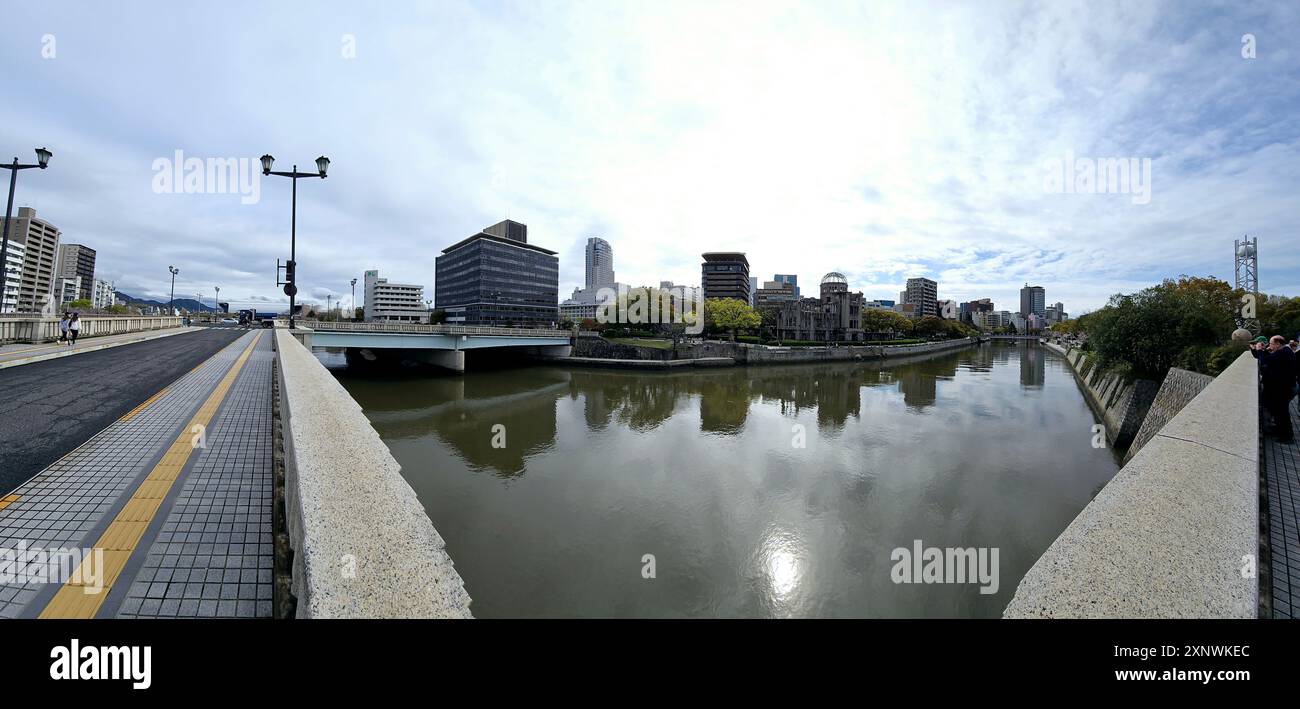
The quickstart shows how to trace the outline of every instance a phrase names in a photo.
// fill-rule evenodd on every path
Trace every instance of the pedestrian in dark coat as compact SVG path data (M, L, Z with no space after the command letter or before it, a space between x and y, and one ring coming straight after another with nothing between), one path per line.
M1286 344L1285 338L1273 335L1266 346L1258 343L1251 345L1252 354L1259 360L1261 376L1261 404L1269 413L1273 421L1272 433L1279 442L1290 443L1294 439L1290 416L1289 405L1297 379L1296 356Z

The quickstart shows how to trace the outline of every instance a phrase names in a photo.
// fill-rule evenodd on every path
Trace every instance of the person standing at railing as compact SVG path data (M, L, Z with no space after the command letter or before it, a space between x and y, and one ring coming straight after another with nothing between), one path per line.
M60 329L60 334L59 343L67 342L70 322L70 315L68 312L64 312L59 325Z
M74 312L68 324L69 346L74 346L81 328L81 323L79 313Z
M1251 344L1252 355L1259 361L1261 378L1261 403L1268 412L1273 421L1273 429L1266 432L1271 435L1280 443L1290 443L1294 440L1289 410L1289 404L1297 378L1295 355L1287 345L1284 338L1274 335L1266 344L1257 342Z

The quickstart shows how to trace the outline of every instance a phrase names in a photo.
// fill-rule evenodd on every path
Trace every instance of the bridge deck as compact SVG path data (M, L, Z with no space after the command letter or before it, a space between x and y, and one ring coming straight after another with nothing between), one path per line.
M32 344L0 344L0 368L4 368L73 355L180 334L202 331L206 328L194 327L173 328L80 338L75 345L55 342Z
M45 583L29 578L38 563L32 562L23 578L0 586L0 617L271 617L272 571L271 507L272 481L271 336L250 331L0 500L0 549L103 550L103 589L95 594L65 579ZM24 571L19 562L0 556L0 574Z
M1300 618L1300 444L1280 444L1270 436L1264 436L1261 453L1268 491L1272 592L1273 618ZM1297 408L1297 401L1290 403L1293 429L1300 433L1300 412Z

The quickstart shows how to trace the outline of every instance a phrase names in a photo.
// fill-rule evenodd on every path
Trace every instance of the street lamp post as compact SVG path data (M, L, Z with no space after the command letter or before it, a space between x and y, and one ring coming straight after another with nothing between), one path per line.
M296 163L291 171L272 171L274 159L270 154L264 154L260 159L264 175L276 175L290 178L292 182L291 233L291 251L290 258L286 267L286 284L284 289L290 300L289 319L289 329L295 329L294 309L297 290L296 283L296 183L298 179L306 177L326 178L330 160L324 156L318 157L315 162L319 171L315 173L297 171Z
M179 271L180 270L173 266L168 266L171 277L171 287L169 303L169 317L175 315L174 300L174 294L175 278Z
M427 317L428 324L432 324L432 300L426 299L425 302L426 303Z
M350 306L352 310L349 320L355 321L355 312L356 308L355 301L355 286L358 280L354 277L351 281L351 297Z
M0 292L0 311L3 311L3 296L7 281L8 266L7 261L9 226L12 215L12 210L15 191L17 171L34 168L46 169L53 153L42 147L35 150L38 160L38 164L20 164L16 155L11 164L2 166L11 171L11 180L9 188L7 205L2 234L0 238L0 275Z
M214 286L215 295L214 298L214 306L213 319L215 320L217 315L220 311L219 296L219 292L220 288L218 286Z
M331 301L332 299L330 294L327 294L327 307L325 315L327 320L331 312Z

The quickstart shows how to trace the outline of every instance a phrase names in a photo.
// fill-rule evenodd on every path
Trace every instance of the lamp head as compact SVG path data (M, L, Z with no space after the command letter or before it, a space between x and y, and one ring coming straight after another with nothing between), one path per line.
M328 158L324 156L320 156L315 160L320 177L323 178L327 177L327 172L330 162Z
M269 154L264 154L260 159L264 175L269 174L273 166L274 161L274 157Z
M47 168L49 161L53 154L45 148L42 147L35 150L38 160L38 164L41 169Z

